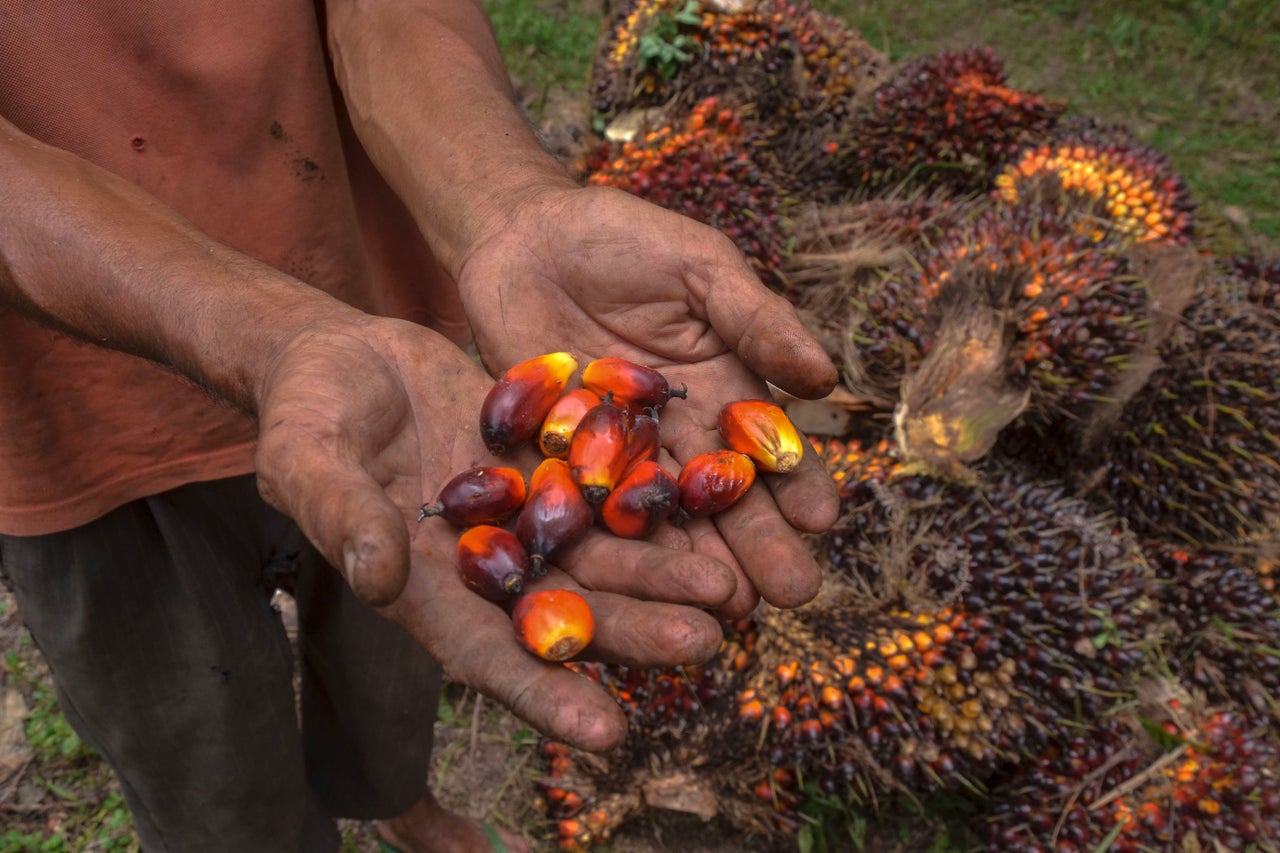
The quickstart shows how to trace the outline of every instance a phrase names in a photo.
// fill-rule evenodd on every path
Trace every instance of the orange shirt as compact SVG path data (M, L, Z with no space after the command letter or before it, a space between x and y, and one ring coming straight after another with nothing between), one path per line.
M376 173L353 136L327 71L322 26L310 0L118 0L109 4L93 0L14 0L0 15L0 113L30 135L88 160L143 187L213 237L367 311L422 322L460 341L467 335L455 287L431 257L403 206ZM161 365L81 342L0 307L0 532L18 535L47 533L80 525L132 499L186 483L250 472L255 430L250 419Z

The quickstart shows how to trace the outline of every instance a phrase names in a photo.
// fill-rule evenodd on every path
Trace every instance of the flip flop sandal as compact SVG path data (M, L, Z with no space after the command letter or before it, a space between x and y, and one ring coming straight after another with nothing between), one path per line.
M480 822L481 827L483 828L489 840L493 853L510 853L509 848L501 836L494 827L485 822ZM380 839L379 849L379 853L404 853L398 849L385 840Z

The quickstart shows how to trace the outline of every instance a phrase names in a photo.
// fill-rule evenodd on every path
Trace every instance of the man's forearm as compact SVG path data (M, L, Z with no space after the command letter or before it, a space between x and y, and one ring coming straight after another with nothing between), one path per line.
M170 209L139 188L79 158L35 141L0 117L0 185L6 186L6 200L0 207L0 304L93 342L164 363L249 411L255 410L256 385L281 342L307 324L323 317L354 314L355 309L206 237Z
M467 251L483 234L502 225L505 210L523 192L549 186L573 186L572 178L541 146L519 109L487 18L480 4L465 0L391 0L372 4L355 0L328 0L329 38L337 74L356 130L373 160L410 209L437 257L454 277Z

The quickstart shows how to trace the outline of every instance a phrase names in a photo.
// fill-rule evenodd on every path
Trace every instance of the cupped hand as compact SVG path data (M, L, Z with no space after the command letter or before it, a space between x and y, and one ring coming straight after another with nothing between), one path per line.
M829 393L836 381L835 368L819 343L806 331L792 305L763 286L732 242L718 231L614 189L558 187L531 193L493 225L463 260L458 275L463 300L483 362L494 375L525 358L550 351L570 351L585 361L610 354L659 369L675 387L688 385L688 398L671 402L661 414L664 445L679 466L701 451L723 447L715 429L721 407L732 400L769 397L766 380L794 395L811 399ZM746 614L762 596L779 607L799 605L817 593L821 573L799 533L824 531L838 516L835 487L810 453L799 468L787 476L764 475L768 489L752 489L740 503L710 522L690 522L678 533L665 531L666 543L674 549L691 549L720 560L747 580L719 611L724 617ZM616 542L597 541L592 548L578 548L562 562L582 584L607 589L614 580L601 563Z
M407 629L438 660L450 676L506 704L546 734L589 749L612 748L625 735L625 720L613 700L598 686L561 666L540 661L517 644L508 613L465 587L456 569L457 530L438 517L417 522L420 505L432 500L449 477L476 464L496 464L478 436L478 411L492 381L474 361L439 336L415 324L360 315L316 324L285 344L259 386L258 482L265 500L291 516L330 562L341 569L358 597ZM706 610L722 605L734 592L735 577L716 561L689 551L653 570L655 546L629 542L614 558L611 569L620 576L650 579L631 582L632 592L644 596L650 583L662 589L665 602L650 602L626 595L586 590L599 626L588 656L649 667L703 662L716 652L722 636L720 625ZM575 586L573 580L555 571L539 585ZM531 471L533 459L503 458L502 462ZM677 585L663 582L662 571L681 579ZM598 533L580 546L589 554Z

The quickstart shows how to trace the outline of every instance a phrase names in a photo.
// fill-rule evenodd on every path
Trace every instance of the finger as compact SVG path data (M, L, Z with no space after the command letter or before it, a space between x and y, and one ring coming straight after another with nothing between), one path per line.
M723 640L723 630L720 620L697 608L668 603L645 601L622 595L588 590L580 590L592 609L596 622L596 634L584 658L641 667L697 665L707 662L717 653Z
M709 554L695 550L694 543L686 531L665 524L650 540L628 540L600 532L593 532L558 558L555 563L585 588L619 594L641 599L714 608L722 607L736 594L738 578L733 569Z
M840 505L838 489L822 462L810 447L795 470L785 475L765 474L763 478L785 519L796 529L810 533L823 533L835 524L839 517Z
M725 620L741 618L751 613L759 602L760 596L753 582L746 574L734 553L712 521L708 519L689 519L682 526L689 534L695 551L706 555L731 568L737 581L734 595L715 608L716 616Z
M755 373L796 397L816 399L829 394L838 381L837 369L822 346L804 325L792 304L763 285L740 257L730 257L728 251L715 255L721 263L695 271L691 292L701 300L700 312L729 348Z
M761 596L775 606L787 608L802 605L816 596L822 581L821 572L808 544L782 516L770 492L757 483L734 505L714 516L714 521L721 535L733 550L743 570Z
M415 555L411 579L398 600L380 612L403 626L439 662L449 677L498 701L543 734L587 750L602 751L617 747L626 736L626 719L614 700L599 686L559 664L543 661L519 645L509 615L501 608L463 586L451 564L427 561L420 553Z
M294 431L291 439L283 438L283 426L264 428L257 450L258 486L264 500L293 519L331 565L340 567L350 587L360 599L375 608L392 602L401 592L408 577L409 534L401 511L363 468L339 461L336 452Z

